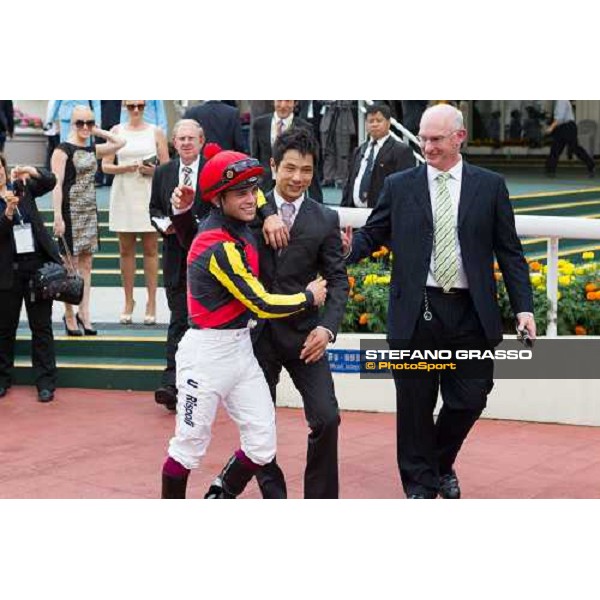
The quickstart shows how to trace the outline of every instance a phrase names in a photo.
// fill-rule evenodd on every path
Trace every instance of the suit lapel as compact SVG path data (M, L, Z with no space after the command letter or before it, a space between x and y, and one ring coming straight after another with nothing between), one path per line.
M292 244L294 240L299 238L305 230L310 221L313 208L312 203L308 201L308 197L306 195L294 220L290 233L290 244ZM289 245L276 254L278 263L285 259L289 246Z
M427 169L426 165L421 165L414 173L417 185L415 186L417 203L425 213L427 219L430 226L433 226L433 221L431 201L427 177Z
M391 135L385 142L381 148L376 158L377 166L381 165L381 163L387 159L387 156L390 152L393 144L393 140Z
M200 174L204 165L205 160L203 156L204 155L200 155L200 159L198 167L198 172L196 186L196 191L194 201L195 202L197 203L201 201L200 184Z
M479 180L477 176L473 171L468 163L463 160L463 169L461 187L461 192L459 205L458 224L461 225L464 220L465 216L475 202L476 194L479 183Z

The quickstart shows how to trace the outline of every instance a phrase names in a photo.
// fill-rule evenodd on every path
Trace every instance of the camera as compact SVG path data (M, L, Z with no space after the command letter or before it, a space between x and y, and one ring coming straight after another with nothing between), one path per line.
M7 183L7 189L13 193L16 197L22 198L24 194L25 188L23 181L19 180L15 180Z

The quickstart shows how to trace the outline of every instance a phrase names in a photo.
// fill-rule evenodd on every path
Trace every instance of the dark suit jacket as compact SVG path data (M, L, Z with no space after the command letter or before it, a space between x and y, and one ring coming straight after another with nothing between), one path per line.
M381 191L385 177L393 173L416 166L416 160L411 149L406 145L390 136L385 142L378 153L374 162L367 204L370 209L374 207ZM361 162L369 145L369 141L367 141L355 149L352 157L350 173L344 189L341 206L354 207L353 192L355 181L360 169Z
M269 327L283 359L297 359L308 333L319 324L336 334L343 318L349 287L345 264L343 260L338 216L336 212L309 198L304 200L292 227L290 245L280 253L265 245L262 234L262 215L276 214L277 208L272 193L267 196L268 204L252 226L258 244L259 256L259 279L270 293L292 294L302 290L320 273L328 282L328 296L323 310L313 308L284 319L271 319L260 322L256 336L260 335ZM184 246L189 247L198 228L190 212L175 216L173 220L179 239Z
M172 217L172 210L170 199L173 190L179 183L179 175L180 159L176 158L158 167L153 175L150 205L150 216L161 218L167 216ZM153 224L163 237L162 260L163 264L163 278L165 287L177 287L183 285L186 280L186 264L187 250L182 247L175 234L165 235ZM201 200L200 187L198 182L192 213L198 220L208 215L210 205ZM200 173L205 160L201 156L198 173Z
M312 308L285 319L267 320L261 323L263 330L270 329L272 333L271 337L287 359L298 358L303 344L309 332L318 325L324 326L336 336L343 318L349 290L348 278L342 252L339 223L339 218L336 212L305 196L292 228L289 246L280 252L266 245L261 231L263 222L262 215L252 224L258 244L260 264L260 280L268 291L273 293L290 294L304 288L320 274L328 281L328 295L323 309ZM266 194L269 210L261 211L261 215L278 212L273 192Z
M14 132L14 115L13 100L0 100L0 132L6 133L12 136Z
M205 136L207 142L213 142L219 144L223 150L227 150L244 151L241 126L239 115L239 110L220 101L210 100L201 105L196 105L187 109L184 115L184 118L194 119L202 126Z
M270 164L270 160L272 156L271 131L272 113L261 116L255 119L252 124L252 133L251 138L252 152L252 156L258 159L265 170L261 184L261 189L265 192L272 190L274 186ZM309 191L309 196L319 202L323 202L323 194L320 185L318 175L318 165L314 164L314 176ZM311 125L298 117L294 117L290 128L299 127L303 127L314 134Z
M38 167L41 178L29 178L25 188L25 193L19 204L21 211L26 214L31 224L37 251L41 256L44 262L54 262L62 264L57 245L50 236L38 211L35 199L51 191L56 183L56 177L49 171ZM18 222L16 217L11 221L4 214L6 204L2 203L0 214L0 290L7 290L12 288L14 272L13 265L15 258L15 248L13 234L13 224Z
M502 270L513 312L533 312L533 302L528 269L515 228L513 212L504 180L500 175L464 162L458 220L458 234L464 268L468 279L470 294L486 336L493 346L502 340L502 323L497 303L493 264L495 255ZM428 189L426 164L391 176L385 180L382 195L364 227L355 234L349 262L354 262L384 244L390 244L395 258L392 269L388 321L388 340L410 340L419 316L433 248L433 220L430 196Z

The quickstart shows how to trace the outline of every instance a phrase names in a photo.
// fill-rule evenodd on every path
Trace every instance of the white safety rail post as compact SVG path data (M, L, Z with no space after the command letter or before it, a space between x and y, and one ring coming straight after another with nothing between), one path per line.
M547 248L547 275L546 282L547 296L550 302L548 312L547 337L557 337L558 289L558 267L559 237L552 237L548 239Z
M600 220L578 217L524 216L518 214L515 218L517 232L519 236L549 238L548 245L547 269L546 280L547 296L549 301L547 337L557 337L558 289L558 254L560 238L575 239L588 239L600 240ZM331 207L338 211L341 228L349 225L355 228L359 228L366 223L372 209L364 208Z

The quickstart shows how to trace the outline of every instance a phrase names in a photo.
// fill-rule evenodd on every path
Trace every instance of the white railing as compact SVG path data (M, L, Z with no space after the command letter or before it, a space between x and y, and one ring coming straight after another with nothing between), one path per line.
M518 236L526 237L539 237L548 238L547 278L546 285L549 302L547 337L557 337L558 270L558 250L560 238L579 239L600 239L600 220L589 219L577 217L527 216L516 215L515 219ZM350 226L358 228L364 225L372 209L363 208L331 207L339 212L341 226Z

